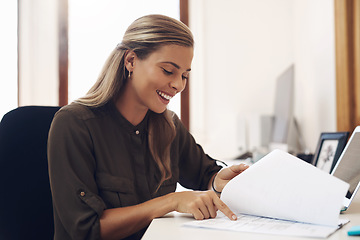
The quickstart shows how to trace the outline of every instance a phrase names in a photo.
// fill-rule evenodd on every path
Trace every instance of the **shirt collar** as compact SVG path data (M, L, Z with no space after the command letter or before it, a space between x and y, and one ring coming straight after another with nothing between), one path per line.
M147 113L144 118L139 124L135 126L128 121L118 110L115 105L113 101L110 101L108 105L110 106L108 107L110 111L114 117L119 123L121 125L131 134L133 134L135 133L136 135L143 134L147 132L148 123L149 113L150 109Z

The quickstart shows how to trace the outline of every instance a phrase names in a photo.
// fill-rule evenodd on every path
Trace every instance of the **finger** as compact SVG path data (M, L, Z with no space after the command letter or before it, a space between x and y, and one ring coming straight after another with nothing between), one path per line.
M214 199L214 203L221 212L231 220L237 220L237 217L223 201L218 198L219 199Z
M212 191L208 191L201 194L199 199L197 199L196 204L197 207L201 212L204 218L207 219L211 217L216 217L216 212L214 203L213 199L216 198L218 198L214 192Z
M205 194L207 193L200 193L200 194L196 200L194 200L193 204L193 208L196 209L197 209L202 213L203 217L203 218L208 219L210 215L209 211L208 210L207 205L209 201L209 197Z
M201 200L199 203L199 199L194 199L190 204L188 210L188 212L190 212L196 220L200 220L204 219L204 213L203 215L204 210L201 210L201 206L204 205Z
M204 218L204 219L208 219L210 217L210 213L206 205L205 204L201 204L199 207L199 209L201 212Z
M212 218L215 218L217 214L217 212L216 214L217 210L216 206L212 203L212 204L208 206L208 210L210 214L211 219Z
M204 218L204 217L201 211L197 208L197 209L192 210L192 214L195 219L198 220L203 220Z
M236 165L232 165L230 168L233 172L238 173L240 173L244 171L248 168L249 168L249 166L243 163Z
M241 164L240 165L241 170L245 170L249 168L249 165L243 163Z
M213 218L217 217L216 216L217 209L214 203L213 197L214 198L218 198L216 194L215 193L211 191L210 194L211 194L209 199L208 197L205 201L204 199L204 201L206 205L208 213L209 213L209 217Z

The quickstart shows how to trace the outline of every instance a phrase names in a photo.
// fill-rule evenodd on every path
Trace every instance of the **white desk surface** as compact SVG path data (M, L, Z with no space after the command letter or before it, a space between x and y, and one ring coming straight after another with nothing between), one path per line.
M182 226L183 223L194 220L191 215L173 212L163 217L159 218L153 220L142 239L145 240L185 240L200 239L213 240L225 239L268 240L266 239L286 240L315 239L313 238L304 238L274 235L270 235L253 233L237 232L208 229L187 227ZM360 193L358 193L347 211L339 216L351 221L326 239L330 239L328 240L360 239L360 237L348 236L347 232L353 225L360 225Z

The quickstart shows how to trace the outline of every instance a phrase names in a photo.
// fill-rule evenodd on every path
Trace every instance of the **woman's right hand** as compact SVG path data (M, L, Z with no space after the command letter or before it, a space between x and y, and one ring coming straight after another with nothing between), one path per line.
M215 192L210 190L208 191L188 191L171 193L170 197L174 205L174 210L181 213L188 213L192 214L195 219L199 220L211 218L215 218L217 214L217 210L219 210L231 220L236 220L237 218L236 216L222 200L217 196Z

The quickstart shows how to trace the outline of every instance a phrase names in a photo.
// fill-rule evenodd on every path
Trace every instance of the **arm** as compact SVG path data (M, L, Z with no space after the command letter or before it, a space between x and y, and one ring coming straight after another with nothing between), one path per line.
M101 239L120 239L130 235L140 230L150 224L150 223L154 218L162 216L169 212L171 212L173 208L171 205L170 198L167 196L156 198L138 205L126 207L110 209L105 210L100 218L100 231Z
M236 216L216 195L213 191L187 191L185 192L177 192L168 194L164 196L153 199L138 205L127 207L111 209L108 209L104 211L100 219L100 230L102 239L117 239L125 237L133 233L138 231L149 224L154 218L160 217L172 211L175 211L183 213L189 213L193 215L196 220L211 218L216 217L216 211L219 210L223 212L229 219L236 220Z
M98 239L100 234L99 221L98 216L100 216L106 207L105 203L98 195L97 185L94 176L95 175L96 163L93 153L93 148L91 138L88 130L83 120L66 110L61 110L54 117L49 133L48 144L48 156L49 174L52 196L54 212L55 239L87 239L91 240Z
M179 148L172 149L173 152L180 152L179 166L180 176L180 184L187 188L202 190L213 190L212 184L214 180L214 187L217 192L221 192L225 185L233 178L248 168L248 165L244 164L235 165L221 169L221 167L217 165L214 159L205 154L201 146L196 143L193 137L183 125L175 114L174 120L177 130L177 135L174 141L177 144L172 144Z
M200 145L196 143L195 139L183 125L176 115L174 117L174 121L176 128L177 133L172 146L172 153L175 153L175 156L171 159L177 159L177 153L178 155L178 162L172 164L178 167L177 169L179 173L179 183L186 188L190 189L199 190L209 190L209 184L216 173L220 171L222 167L217 165L215 160L206 154Z

